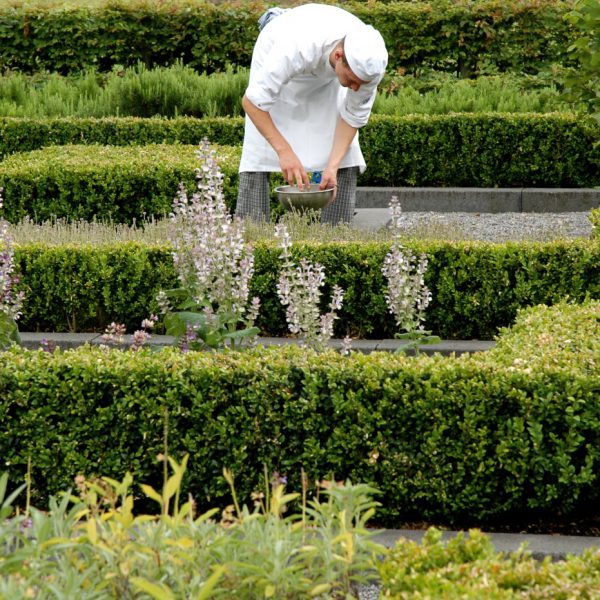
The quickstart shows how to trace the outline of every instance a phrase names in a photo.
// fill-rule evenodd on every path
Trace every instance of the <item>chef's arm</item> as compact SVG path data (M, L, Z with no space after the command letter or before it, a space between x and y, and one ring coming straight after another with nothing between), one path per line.
M320 190L337 186L337 172L340 164L347 152L357 132L357 128L350 125L341 117L336 126L333 143L327 165L322 175Z
M299 189L303 189L303 184L310 185L309 178L307 173L299 159L287 141L283 136L273 121L269 112L261 110L255 105L244 95L242 101L242 105L246 113L252 122L261 134L273 148L278 156L281 170L286 181L290 184L297 183Z

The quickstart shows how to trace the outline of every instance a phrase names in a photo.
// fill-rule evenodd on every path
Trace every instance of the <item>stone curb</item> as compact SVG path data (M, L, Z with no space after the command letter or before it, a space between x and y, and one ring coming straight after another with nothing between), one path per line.
M49 342L62 349L72 349L86 344L97 345L102 344L102 334L96 333L58 333L20 332L22 346L29 349L38 349L44 341ZM438 354L447 355L469 353L490 350L496 343L492 341L468 340L443 340L439 343L419 346L418 350L427 355ZM352 349L366 354L376 351L394 352L409 343L402 340L386 339L382 340L353 340ZM261 337L257 343L262 346L274 346L297 345L299 341L289 338ZM172 345L174 340L172 336L156 335L151 338L149 345L161 347ZM342 340L334 339L329 344L331 348L339 350L342 346ZM131 335L125 335L125 345L130 345L132 340ZM411 356L415 353L414 349L407 349L406 354Z
M588 188L478 188L456 187L441 188L437 187L358 187L355 207L359 209L376 208L387 208L391 197L395 195L400 199L402 210L409 212L465 212L488 213L513 212L584 212L600 206L600 189Z

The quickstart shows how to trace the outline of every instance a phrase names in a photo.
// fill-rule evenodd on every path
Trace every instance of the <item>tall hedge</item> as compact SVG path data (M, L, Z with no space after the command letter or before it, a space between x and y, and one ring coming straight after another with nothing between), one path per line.
M184 491L193 493L199 509L231 503L227 486L221 475L224 465L234 471L239 498L246 500L254 489L262 489L263 466L288 476L291 486L299 490L301 468L313 483L326 476L370 483L380 490L379 523L395 527L404 519L442 519L449 523L504 518L533 511L538 515L572 515L582 506L592 506L600 497L600 440L599 303L580 306L542 307L521 316L515 337L505 331L502 352L457 358L402 357L381 353L343 357L332 352L319 355L300 348L275 348L236 353L121 352L84 349L54 354L16 350L3 354L0 363L0 419L3 424L0 454L13 482L20 482L31 457L33 501L40 505L48 494L68 489L77 473L117 477L130 470L138 481L160 486L161 470L154 458L164 451L164 432L168 430L169 453L179 458L186 452L191 456Z
M108 70L117 65L134 65L140 60L149 66L171 64L178 58L200 71L222 70L228 65L249 66L252 49L258 33L257 20L270 4L264 2L215 4L202 0L183 0L176 3L145 0L109 0L90 4L49 2L4 4L0 8L0 68L28 72L48 70L69 73L91 67ZM562 18L572 4L565 0L481 0L476 3L452 0L434 0L427 2L339 2L342 6L381 31L389 50L391 70L404 69L412 72L422 67L431 67L469 74L482 70L535 72L549 63L567 61L566 51L573 39L569 24Z
M406 244L409 249L427 254L430 262L425 281L433 293L433 301L427 311L426 327L444 338L465 339L491 339L501 327L511 324L519 308L540 304L554 304L564 298L580 301L587 297L600 298L600 242L579 240L549 243L511 243L507 244L426 242ZM115 244L98 247L31 245L16 248L15 261L26 296L20 327L22 331L102 331L111 321L124 322L131 332L139 327L141 320L156 310L155 297L160 289L171 289L177 282L169 246L160 247L131 243ZM380 269L389 245L370 243L332 243L294 245L294 256L323 264L326 272L325 298L335 283L346 291L336 330L337 336L388 338L394 335L393 320L388 312L384 296L384 280ZM272 245L258 245L255 249L255 273L251 282L251 295L261 297L260 327L265 335L284 335L287 330L284 311L275 292L280 263L279 250Z

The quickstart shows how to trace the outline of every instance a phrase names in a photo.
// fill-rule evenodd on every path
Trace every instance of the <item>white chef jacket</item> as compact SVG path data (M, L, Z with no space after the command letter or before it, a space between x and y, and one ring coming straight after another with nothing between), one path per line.
M289 143L307 171L322 170L326 167L332 146L335 128L340 116L351 126L359 128L367 123L375 97L378 80L363 84L357 92L342 87L329 60L329 55L337 43L353 28L365 26L358 18L343 9L328 5L308 4L287 11L269 22L259 34L253 53L248 87L245 93L247 98L260 109L269 112L276 126ZM278 155L246 115L240 171L280 171ZM361 173L366 166L359 144L358 132L340 164L340 168L359 166Z

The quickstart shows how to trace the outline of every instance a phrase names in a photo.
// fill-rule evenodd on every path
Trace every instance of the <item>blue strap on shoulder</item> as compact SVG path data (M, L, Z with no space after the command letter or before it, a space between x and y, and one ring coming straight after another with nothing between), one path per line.
M259 18L258 22L259 32L270 22L275 18L288 10L290 10L278 7L273 7L268 10Z

